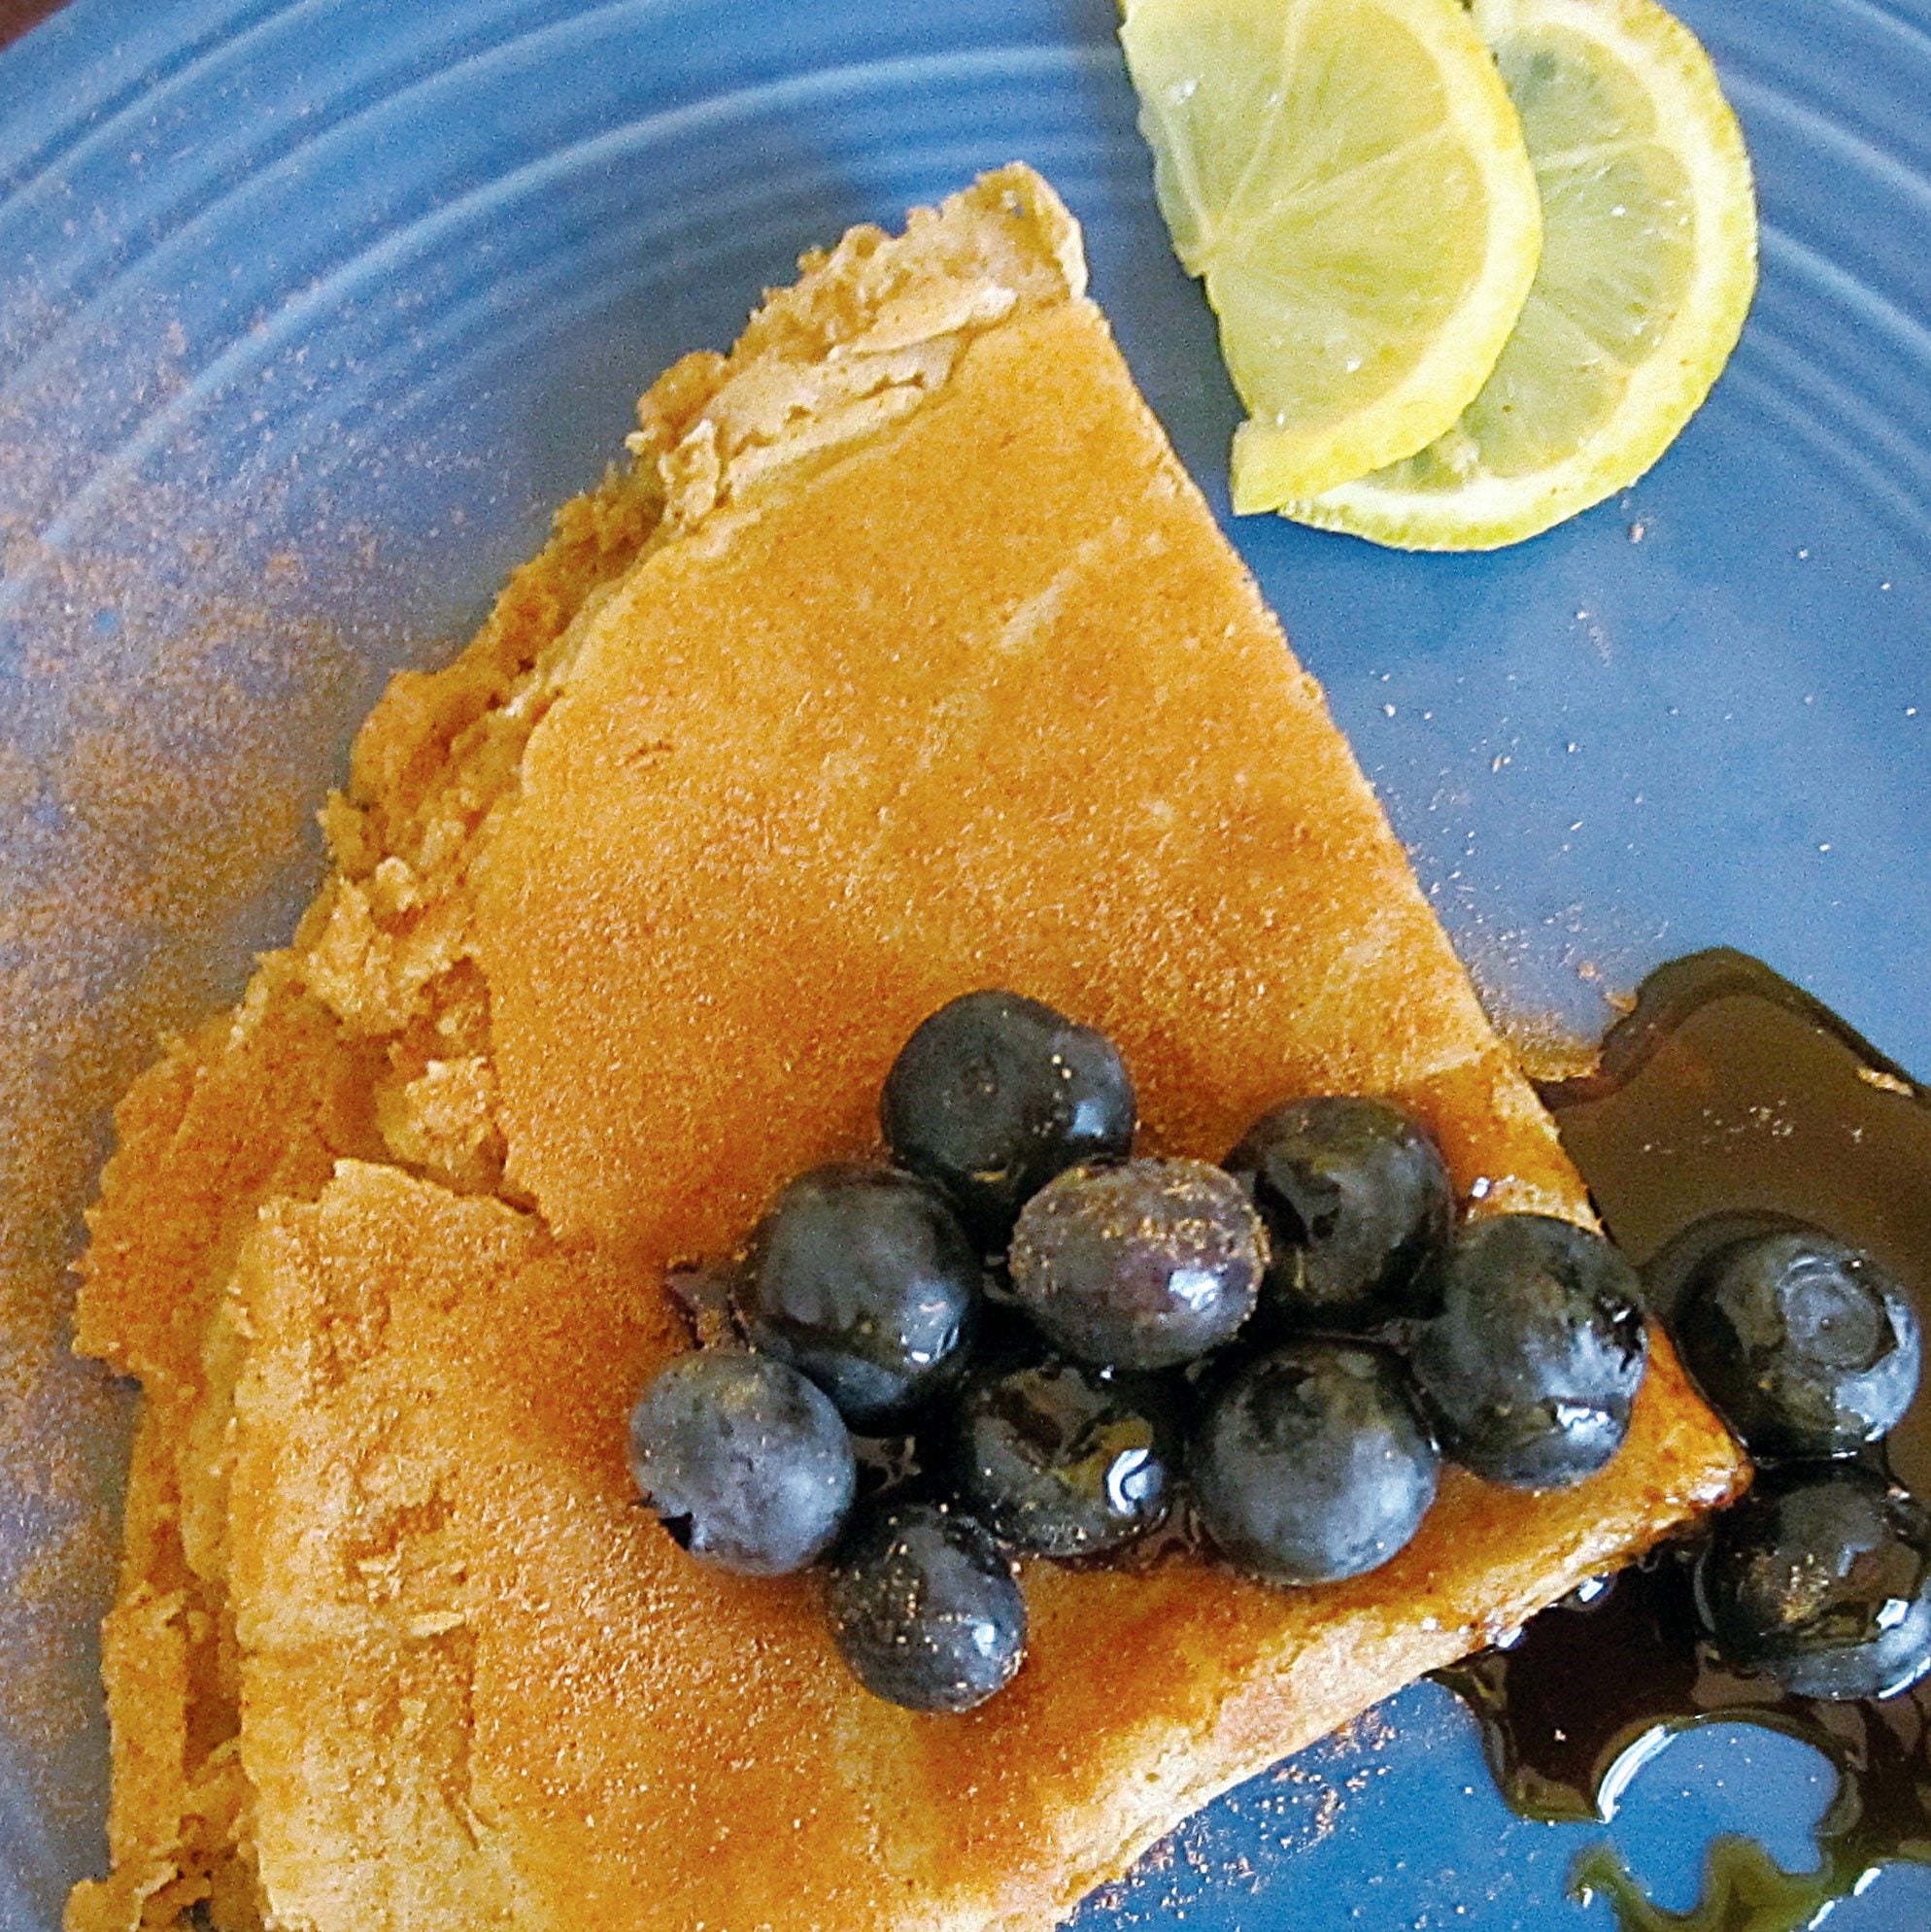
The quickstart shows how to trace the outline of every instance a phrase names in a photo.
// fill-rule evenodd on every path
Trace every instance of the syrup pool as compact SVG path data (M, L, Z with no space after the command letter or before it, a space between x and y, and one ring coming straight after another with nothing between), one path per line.
M1595 1073L1544 1087L1543 1096L1611 1234L1643 1271L1652 1302L1662 1306L1709 1234L1790 1217L1817 1225L1878 1258L1905 1287L1931 1327L1931 1095L1817 1001L1749 956L1719 949L1668 964L1643 984L1634 1010L1611 1031ZM1657 1733L1713 1720L1760 1722L1811 1742L1837 1766L1840 1787L1818 1831L1823 1862L1814 1874L1786 1875L1755 1845L1730 1838L1712 1846L1702 1903L1687 1916L1664 1912L1644 1900L1607 1847L1578 1862L1576 1887L1609 1896L1630 1932L1795 1932L1885 1860L1931 1862L1931 1680L1886 1702L1830 1704L1781 1695L1771 1683L1724 1670L1696 1639L1684 1550L1674 1547L1532 1621L1511 1647L1485 1652L1442 1677L1480 1717L1504 1795L1529 1816L1596 1818L1616 1769ZM1931 1391L1925 1391L1880 1453L1892 1473L1931 1500Z

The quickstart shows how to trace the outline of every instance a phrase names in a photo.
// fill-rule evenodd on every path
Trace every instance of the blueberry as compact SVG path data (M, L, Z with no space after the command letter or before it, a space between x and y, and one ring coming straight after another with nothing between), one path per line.
M827 1598L833 1636L849 1666L866 1689L885 1701L921 1712L964 1712L982 1703L1005 1686L1023 1661L1027 1632L1026 1606L1009 1565L985 1528L967 1514L929 1504L903 1503L878 1509L860 1523L833 1559Z
M1816 1230L1760 1235L1721 1249L1695 1274L1676 1311L1675 1336L1686 1365L1707 1398L1755 1454L1773 1457L1827 1457L1846 1454L1892 1429L1909 1408L1920 1379L1921 1339L1917 1316L1900 1287L1865 1256Z
M1033 1000L1002 991L981 991L954 1000L923 1022L902 1049L884 1082L880 1122L896 1160L947 1190L972 1235L991 1252L1003 1246L1024 1202L1060 1171L1079 1162L1123 1158L1131 1151L1135 1120L1135 1091L1119 1052L1103 1035Z
M1882 1698L1896 1694L1931 1670L1931 1518L1909 1493L1860 1465L1789 1465L1762 1474L1743 1501L1719 1516L1694 1575L1698 1618L1722 1656L1736 1667L1764 1672L1796 1695L1826 1699Z
M1477 1220L1461 1229L1449 1252L1441 1312L1423 1328L1413 1351L1413 1367L1425 1407L1446 1454L1488 1480L1534 1490L1569 1485L1603 1467L1621 1446L1646 1362L1646 1338L1634 1272L1607 1239L1566 1221L1537 1214L1500 1214Z
M872 1429L895 1422L956 1381L967 1359L981 1294L979 1258L943 1199L923 1181L889 1169L834 1164L809 1172L787 1186L758 1230L733 1293L738 1316L754 1345L796 1367L824 1389L854 1428Z
M1054 1179L1026 1204L1014 1232L1009 1263L1014 1297L1059 1349L1094 1365L1151 1370L1189 1361L1230 1339L1253 1310L1267 1259L1267 1235L1241 1185L1220 1169L1197 1161L1144 1158L1110 1168L1075 1167Z
M853 1443L834 1407L815 1385L785 1364L749 1353L706 1350L675 1357L651 1382L631 1412L628 1458L638 1488L673 1537L694 1555L720 1567L753 1575L782 1575L809 1565L835 1538L853 1502L856 1476Z
M1440 1305L1440 1261L1453 1229L1454 1194L1445 1161L1429 1132L1404 1110L1383 1099L1335 1097L1304 1100L1273 1108L1254 1124L1223 1165L1246 1182L1270 1235L1271 1256L1263 1300L1291 1328L1362 1329L1395 1318L1431 1315Z
M1115 1549L1163 1520L1169 1501L1171 1474L1162 1428L1149 1408L1119 1381L1068 1362L1049 1361L973 1376L959 1401L952 1466L963 1499L1002 1541L1026 1552L1066 1557Z
M1271 1582L1309 1584L1359 1575L1382 1565L1410 1541L1436 1495L1438 1449L1417 1412L1399 1358L1377 1346L1330 1340L1303 1340L1247 1363L1213 1399L1189 1446L1188 1467L1203 1527L1235 1564Z

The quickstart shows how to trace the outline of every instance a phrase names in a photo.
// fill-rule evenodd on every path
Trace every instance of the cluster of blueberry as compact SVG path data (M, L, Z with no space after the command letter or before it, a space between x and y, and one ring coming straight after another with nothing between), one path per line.
M1725 1237L1719 1224L1700 1224L1683 1238L1697 1259L1679 1268L1667 1250L1652 1273L1656 1299L1686 1367L1707 1399L1763 1467L1745 1501L1719 1517L1695 1565L1694 1585L1700 1622L1726 1661L1772 1677L1798 1695L1838 1700L1892 1696L1931 1670L1931 1515L1882 1468L1881 1440L1903 1419L1918 1389L1921 1355L1920 1323L1906 1294L1867 1257L1816 1230L1790 1223Z
M892 1165L823 1167L784 1188L729 1274L730 1341L673 1360L646 1389L631 1418L631 1464L644 1496L692 1554L744 1573L780 1575L829 1556L829 1615L842 1653L870 1691L909 1709L966 1711L1005 1685L1023 1658L1027 1618L1010 1553L1070 1558L1117 1551L1169 1517L1184 1481L1200 1535L1244 1572L1288 1586L1355 1576L1384 1563L1410 1540L1433 1500L1443 1454L1491 1480L1531 1489L1566 1485L1601 1468L1622 1443L1647 1350L1635 1275L1607 1240L1567 1221L1523 1213L1458 1222L1450 1173L1427 1130L1388 1102L1355 1097L1298 1101L1264 1115L1223 1164L1133 1156L1135 1094L1118 1050L1101 1035L1027 998L987 991L953 1000L917 1029L885 1081L880 1115ZM855 1437L911 1437L920 1474L862 1500Z

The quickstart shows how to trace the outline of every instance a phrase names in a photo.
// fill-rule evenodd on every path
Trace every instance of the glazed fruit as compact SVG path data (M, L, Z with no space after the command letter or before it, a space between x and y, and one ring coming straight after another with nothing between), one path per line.
M883 1135L896 1160L945 1189L970 1232L990 1252L1003 1247L1024 1202L1054 1176L1076 1163L1124 1158L1131 1150L1135 1121L1135 1090L1119 1052L1104 1036L1038 1001L1009 992L987 990L956 999L925 1020L901 1050L885 1082L880 1108Z
M1267 1235L1241 1184L1219 1169L1196 1161L1143 1158L1109 1168L1077 1167L1058 1176L1028 1203L1015 1228L1009 1260L1013 1295L1056 1347L1089 1364L1149 1371L1187 1362L1229 1340L1253 1311L1267 1259Z
M1534 1489L1566 1486L1601 1469L1621 1446L1646 1362L1646 1339L1636 1277L1617 1250L1603 1237L1564 1220L1534 1214L1498 1214L1470 1223L1459 1232L1449 1254L1441 1311L1422 1331L1412 1355L1416 1380L1444 1453L1489 1481Z
M1269 1582L1309 1584L1359 1575L1379 1567L1409 1542L1436 1495L1439 1460L1434 1441L1417 1413L1403 1367L1393 1353L1373 1345L1314 1339L1274 1350L1244 1367L1212 1401L1190 1445L1188 1467L1203 1526L1231 1561Z
M1028 1553L1067 1558L1115 1549L1161 1522L1167 1512L1173 1483L1165 1432L1151 1407L1120 1380L1068 1362L1050 1360L973 1376L959 1401L952 1464L961 1497L1003 1542Z
M852 1441L834 1407L811 1381L780 1361L746 1352L712 1350L678 1356L657 1374L633 1408L629 1431L629 1463L639 1489L674 1539L690 1553L717 1566L752 1575L779 1575L801 1569L819 1556L838 1533L852 1505L857 1474Z
M795 1366L822 1387L853 1427L873 1430L898 1421L955 1382L966 1365L981 1294L981 1268L973 1246L938 1191L915 1177L879 1168L834 1165L813 1170L787 1186L758 1231L734 1290L737 1315L754 1345Z
M1223 1165L1248 1185L1270 1237L1271 1256L1264 1289L1264 1305L1288 1328L1361 1330L1397 1318L1432 1314L1440 1305L1440 1261L1453 1229L1454 1194L1446 1164L1428 1130L1390 1102L1369 1098L1329 1097L1296 1102L1272 1109L1256 1122Z
M1738 1242L1714 1254L1696 1274L1677 1308L1674 1329L1679 1351L1703 1392L1755 1455L1770 1457L1843 1456L1887 1433L1906 1413L1918 1387L1921 1356L1920 1323L1903 1290L1868 1257L1817 1230L1770 1233Z
M1831 1700L1893 1696L1931 1670L1931 1518L1909 1494L1861 1465L1792 1465L1762 1474L1743 1501L1719 1516L1695 1573L1698 1618L1727 1662L1769 1675L1793 1693Z
M1034 1000L988 992L954 1000L918 1030L891 1070L880 1112L898 1166L829 1164L782 1190L735 1264L678 1272L674 1286L708 1344L647 1390L632 1430L639 1483L690 1547L741 1568L794 1569L828 1549L827 1613L853 1673L878 1697L918 1712L966 1712L998 1692L1021 1666L1028 1619L1011 1555L1066 1560L1114 1553L1156 1527L1187 1497L1204 1540L1254 1578L1295 1587L1356 1576L1384 1565L1412 1539L1433 1502L1444 1449L1493 1480L1538 1488L1570 1482L1601 1465L1622 1441L1646 1354L1634 1276L1608 1242L1562 1220L1500 1215L1457 1233L1448 1169L1427 1130L1390 1102L1331 1097L1287 1102L1258 1119L1225 1164L1132 1155L1134 1090L1111 1044ZM734 1435L718 1420L728 1393L753 1420Z
M1006 1560L987 1531L968 1514L929 1504L912 1503L880 1508L859 1524L833 1560L827 1596L833 1637L853 1672L873 1695L914 1711L954 1712L970 1710L1002 1689L1023 1662L1028 1626L1024 1600Z

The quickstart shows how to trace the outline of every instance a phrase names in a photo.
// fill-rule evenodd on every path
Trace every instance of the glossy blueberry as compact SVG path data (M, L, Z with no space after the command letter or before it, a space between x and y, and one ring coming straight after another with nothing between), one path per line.
M1561 1219L1534 1214L1499 1214L1470 1223L1459 1232L1450 1250L1440 1312L1420 1332L1411 1361L1423 1402L1445 1454L1488 1480L1532 1490L1566 1486L1603 1467L1621 1446L1646 1362L1646 1339L1635 1274L1605 1238Z
M705 1350L676 1357L656 1375L634 1407L629 1425L629 1463L640 1491L675 1540L694 1556L724 1568L754 1575L779 1575L801 1569L818 1556L838 1533L852 1505L856 1476L853 1444L835 1407L814 1384L782 1362L741 1351Z
M939 1193L915 1177L883 1169L838 1165L814 1169L787 1186L760 1227L733 1293L738 1316L754 1345L796 1367L824 1389L854 1428L874 1429L901 1418L955 1381L966 1363L980 1299L981 1265L972 1245Z
M1015 1299L1060 1350L1093 1365L1150 1370L1186 1362L1231 1339L1254 1308L1267 1259L1267 1235L1241 1184L1218 1169L1197 1161L1144 1158L1110 1168L1078 1167L1055 1178L1027 1203L1015 1228L1008 1261Z
M1411 1540L1435 1496L1440 1459L1397 1356L1364 1343L1310 1339L1279 1348L1244 1366L1212 1401L1191 1441L1187 1464L1202 1524L1221 1550L1238 1566L1270 1581L1304 1585L1359 1575L1386 1562Z
M1027 1632L1026 1605L1008 1564L987 1530L968 1514L928 1504L903 1503L875 1509L859 1523L833 1559L827 1597L832 1634L849 1666L866 1689L883 1700L919 1712L964 1712L1003 1689L1023 1661Z
M1075 1163L1122 1158L1131 1151L1135 1120L1135 1091L1119 1052L1103 1035L1029 998L991 989L957 998L928 1018L907 1041L887 1076L881 1100L881 1125L896 1160L947 1190L970 1232L990 1251L1003 1247L1024 1202L1058 1173Z
M961 1497L1004 1542L1029 1553L1067 1557L1115 1549L1163 1520L1173 1486L1164 1430L1151 1410L1121 1382L1068 1362L1051 1360L993 1373L981 1372L969 1379L959 1401L952 1462Z
M1893 1696L1931 1670L1931 1518L1909 1493L1860 1465L1792 1464L1761 1474L1744 1501L1719 1515L1694 1574L1698 1618L1722 1656L1735 1666L1766 1673L1795 1694L1830 1700Z
M1440 1304L1440 1264L1453 1228L1454 1194L1446 1164L1428 1130L1391 1102L1370 1098L1332 1097L1299 1101L1276 1107L1257 1120L1223 1165L1247 1183L1270 1236L1271 1257L1262 1299L1287 1328L1361 1329L1395 1318L1431 1315Z
M1694 1276L1676 1310L1675 1335L1683 1359L1707 1398L1755 1454L1771 1457L1826 1457L1846 1454L1883 1435L1905 1416L1918 1386L1921 1356L1919 1320L1901 1288L1866 1256L1816 1230L1759 1235L1719 1250Z

